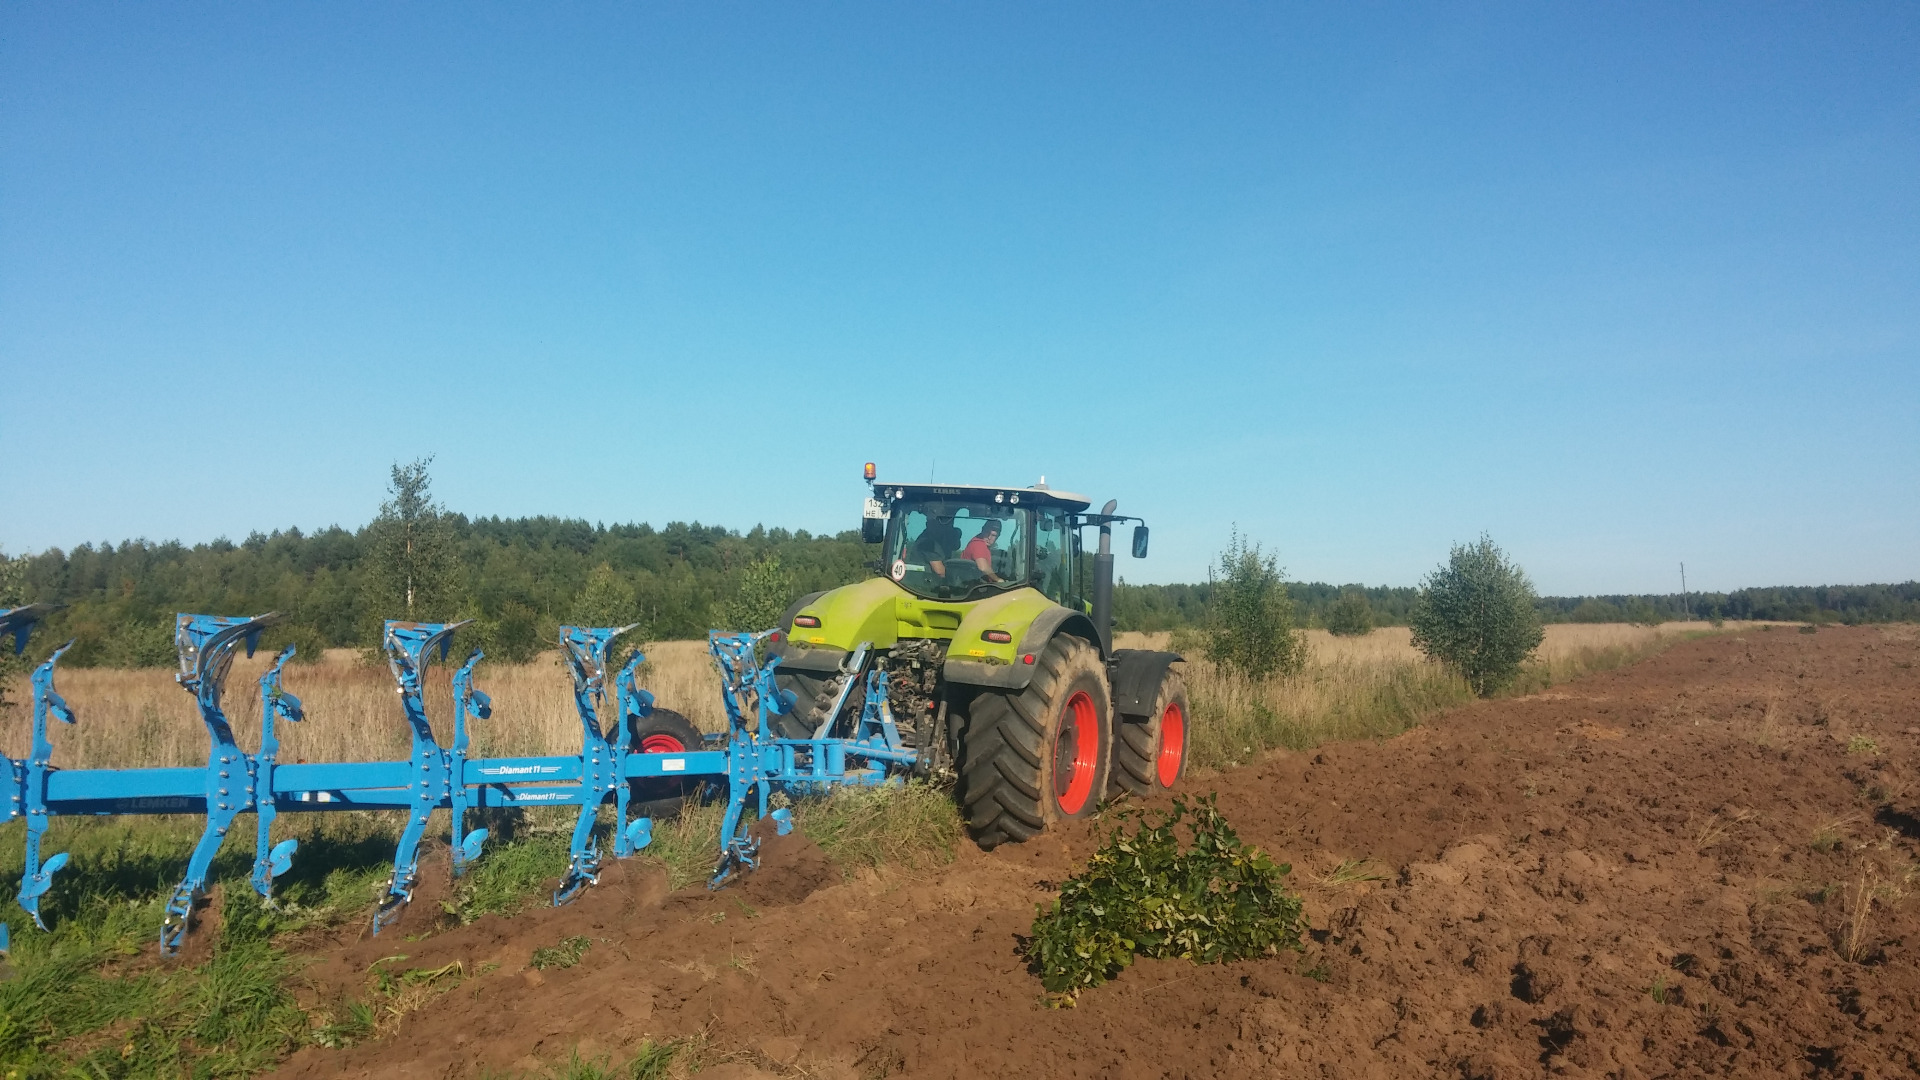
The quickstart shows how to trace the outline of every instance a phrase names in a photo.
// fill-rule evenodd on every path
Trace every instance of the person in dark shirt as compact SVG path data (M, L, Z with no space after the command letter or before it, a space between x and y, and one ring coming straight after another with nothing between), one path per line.
M936 512L915 542L914 551L934 575L944 578L946 571L946 561L952 558L959 546L960 536L958 528L953 524L951 512Z

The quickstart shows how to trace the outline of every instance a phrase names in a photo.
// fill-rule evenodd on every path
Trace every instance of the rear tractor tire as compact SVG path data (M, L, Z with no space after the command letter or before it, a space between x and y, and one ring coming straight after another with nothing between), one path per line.
M983 691L972 700L962 741L960 792L971 834L982 848L1027 840L1059 822L1090 815L1107 792L1112 761L1112 717L1106 672L1097 649L1081 639L1063 635L1055 637L1036 659L1036 668L1026 689L1016 692Z
M1172 788L1182 776L1186 765L1190 710L1183 679L1179 673L1169 671L1162 679L1149 714L1143 717L1123 716L1119 722L1115 744L1115 763L1112 770L1113 792L1144 796Z
M794 692L795 702L789 713L772 715L776 736L793 739L812 738L814 727L825 718L823 714L830 705L840 686L840 676L816 672L788 671L783 667L775 672L776 687Z

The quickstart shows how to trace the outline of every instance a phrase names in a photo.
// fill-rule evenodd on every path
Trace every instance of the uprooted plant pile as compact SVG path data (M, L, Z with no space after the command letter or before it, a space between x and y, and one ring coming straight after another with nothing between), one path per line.
M1205 965L1302 949L1303 904L1283 887L1291 866L1274 863L1263 851L1242 842L1207 795L1192 803L1177 797L1169 811L1127 811L1082 872L1063 882L1059 899L1037 911L1027 955L1056 1007L1072 1007L1080 992L1114 978L1138 957L1187 959ZM1175 830L1184 820L1190 843L1183 851Z

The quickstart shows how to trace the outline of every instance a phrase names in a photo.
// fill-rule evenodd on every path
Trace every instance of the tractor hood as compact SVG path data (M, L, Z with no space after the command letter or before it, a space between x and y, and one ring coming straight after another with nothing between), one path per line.
M1045 641L1071 621L1086 622L1085 616L1056 604L1031 587L1022 587L977 601L955 602L918 598L886 578L873 578L804 600L796 607L782 654L784 667L798 671L829 672L837 670L851 651L864 641L879 649L889 648L903 639L942 639L950 642L944 674L952 682L997 686L1024 685L1033 667L1022 659L1044 648ZM1007 641L987 640L989 631ZM1082 632L1092 640L1090 622ZM817 620L818 626L803 625L808 620Z

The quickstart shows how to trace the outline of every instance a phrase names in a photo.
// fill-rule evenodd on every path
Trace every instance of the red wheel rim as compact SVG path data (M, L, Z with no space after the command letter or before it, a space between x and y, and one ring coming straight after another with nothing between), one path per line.
M679 753L685 751L685 747L681 740L673 735L657 733L648 735L640 740L640 753Z
M1073 694L1064 708L1053 751L1053 785L1057 803L1063 812L1070 815L1079 813L1087 804L1092 793L1099 752L1098 713L1091 698L1085 691Z
M1170 702L1163 714L1161 732L1161 742L1156 761L1157 780L1162 788L1171 788L1179 776L1183 764L1185 735L1183 710L1178 702Z

